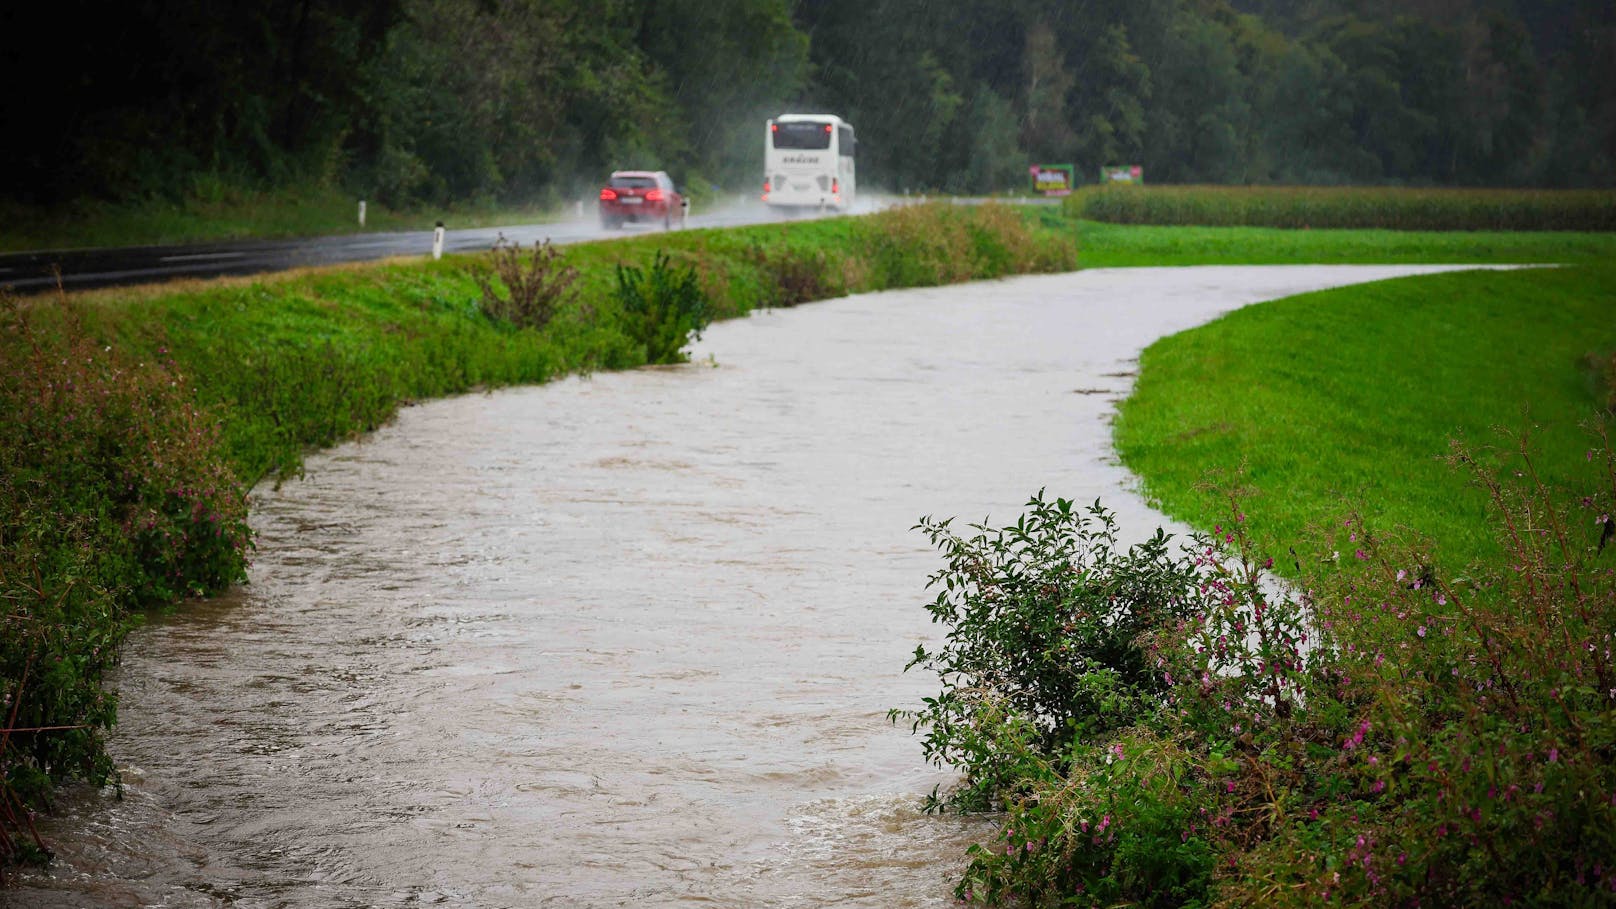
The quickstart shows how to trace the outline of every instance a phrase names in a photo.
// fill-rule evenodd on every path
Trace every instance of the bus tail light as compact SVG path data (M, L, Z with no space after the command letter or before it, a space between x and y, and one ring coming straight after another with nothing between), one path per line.
M831 180L831 192L834 194L839 194L839 180L833 177Z

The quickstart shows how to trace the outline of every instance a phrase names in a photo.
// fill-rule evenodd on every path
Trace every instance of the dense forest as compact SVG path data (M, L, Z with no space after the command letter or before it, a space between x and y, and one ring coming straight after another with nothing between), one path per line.
M120 4L61 0L0 12L6 81L0 201L48 208L84 198L117 202L190 195L211 185L330 185L394 205L470 200L531 203L578 191L615 167L664 167L682 182L749 190L760 178L763 118L789 109L839 112L859 129L862 183L892 190L981 192L1022 185L1030 162L1072 162L1087 181L1105 164L1142 164L1148 182L1562 186L1616 185L1616 0L576 0L129 0Z

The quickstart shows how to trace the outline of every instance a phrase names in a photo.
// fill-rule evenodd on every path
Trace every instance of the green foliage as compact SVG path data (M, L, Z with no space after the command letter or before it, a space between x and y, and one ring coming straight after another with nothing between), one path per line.
M753 259L764 275L766 300L762 305L777 307L790 307L806 302L840 296L846 293L844 279L822 249L812 251L786 245L781 245L770 248L758 243L753 250Z
M0 375L0 629L0 795L0 863L19 858L20 830L6 830L14 795L24 805L45 805L52 782L74 778L101 785L114 773L100 737L115 721L115 696L101 687L138 608L217 591L244 577L249 544L245 495L219 453L217 424L192 401L189 380L162 351L143 363L83 335L68 303L63 322L42 318L34 305L0 298L0 335L9 368Z
M208 203L219 191L256 193L306 185L403 209L500 203L545 206L576 197L614 167L662 167L692 186L700 176L734 190L758 185L762 118L788 109L836 111L860 128L860 183L893 191L985 192L1023 185L1028 162L1071 162L1090 178L1101 165L1140 163L1151 181L1499 186L1610 186L1616 183L1616 102L1610 93L1616 46L1607 2L1558 0L1512 5L1480 0L1400 4L1335 0L1273 5L1259 0L1073 5L964 0L936 8L905 0L788 3L783 0L402 0L226 5L180 0L153 11L128 3L99 11L96 30L82 29L82 10L68 3L7 11L6 34L75 34L80 63L52 92L6 98L5 122L33 124L37 139L0 147L0 197L30 216L52 218L73 202ZM18 74L54 72L57 54L47 43L18 41L10 59Z
M0 316L0 477L0 730L0 781L0 865L45 853L18 834L13 794L31 809L47 807L53 783L74 778L102 784L113 772L101 736L114 722L115 696L101 685L140 609L212 592L242 578L249 550L245 491L261 478L296 472L305 451L373 429L408 401L521 382L539 382L567 372L676 361L685 342L716 313L730 316L775 303L783 286L762 262L799 261L825 271L792 287L802 295L868 288L864 237L846 218L799 224L656 236L569 248L567 291L555 296L543 331L516 331L482 312L484 292L462 259L376 264L159 288L112 289L66 298L6 299ZM1021 225L1034 239L1028 249L1072 249L1069 237ZM995 236L998 215L967 214L964 221ZM654 252L649 269L621 267L623 255ZM542 277L516 286L558 287L559 271ZM676 268L668 248L690 265ZM544 270L559 267L543 250Z
M1066 594L1044 571L1000 558L993 541L1047 521L1050 507L1036 498L1018 524L986 535L983 552L959 548L939 577L989 609L927 608L951 626L944 657L917 654L917 662L939 671L944 690L916 715L928 726L927 755L959 765L966 775L960 808L986 808L983 793L1003 799L1003 827L998 839L975 847L956 892L964 899L998 905L1467 905L1505 901L1547 905L1599 905L1616 895L1616 870L1607 865L1616 843L1616 639L1616 576L1587 526L1604 527L1616 502L1616 457L1598 438L1575 489L1542 482L1527 444L1505 470L1484 469L1461 447L1451 460L1484 490L1488 523L1503 539L1504 557L1455 571L1433 564L1430 551L1351 516L1321 543L1348 554L1307 575L1299 599L1269 580L1237 498L1228 499L1228 521L1197 540L1170 577L1185 594L1128 630L1148 660L1150 694L1110 725L1074 728L1063 750L1041 743L1042 720L1082 708L1085 686L1039 688L1060 695L1051 705L997 694L1034 671L1054 668L1047 655L1091 640L1081 623L1033 640L994 620L998 602L1038 602L1018 615L1058 613ZM1060 547L1033 547L1051 553L1055 577L1093 577L1087 558L1064 559ZM993 660L953 662L992 639Z
M1590 390L1597 405L1601 407L1606 414L1616 416L1616 350L1601 351L1584 355L1582 362L1588 376Z
M1130 724L1159 703L1165 687L1154 668L1148 634L1187 615L1196 597L1194 578L1185 561L1171 557L1165 533L1120 553L1113 516L1097 503L1081 510L1065 499L1046 501L1041 493L1028 501L1028 510L1014 525L997 529L972 524L968 538L953 531L951 520L923 519L917 526L947 562L928 582L938 595L928 607L933 621L948 628L944 645L933 652L918 646L907 668L921 667L939 675L944 688L919 711L894 713L927 730L923 746L928 761L962 768L965 781L944 801L965 810L983 810L1017 790L1028 762L1064 769L1062 753L1071 741L1087 742Z
M857 220L857 229L863 238L869 278L875 288L926 286L1015 273L1064 270L1076 264L1071 245L1030 229L1024 217L1003 205L992 203L968 207L936 202L895 208Z
M1378 525L1420 527L1447 560L1457 563L1496 557L1499 548L1480 520L1482 499L1438 462L1450 439L1485 440L1498 425L1532 425L1547 476L1564 483L1586 448L1579 425L1600 407L1578 365L1589 348L1616 345L1616 277L1608 267L1586 267L1433 275L1331 290L1251 307L1146 348L1136 389L1122 405L1115 431L1118 452L1164 511L1199 527L1218 522L1223 508L1195 491L1209 471L1242 464L1261 493L1267 533L1260 542L1281 551L1350 500Z
M558 263L559 255L547 239L541 244L536 242L524 263L519 244L512 244L500 237L489 254L490 263L472 266L472 274L482 292L482 310L492 318L508 322L522 328L543 329L577 292L572 288L579 276L576 268ZM502 295L494 284L496 277L506 290Z
M1616 231L1616 193L1593 191L1424 190L1381 188L1230 187L1202 186L1125 186L1086 189L1069 197L1065 204L1074 217L1121 224L1256 226L1283 228L1372 228L1418 231Z
M696 339L711 320L709 300L698 282L693 266L680 270L672 266L667 255L659 250L648 269L618 264L616 298L627 321L625 330L639 350L643 350L646 363L659 364L683 362L688 359L682 350L691 340Z

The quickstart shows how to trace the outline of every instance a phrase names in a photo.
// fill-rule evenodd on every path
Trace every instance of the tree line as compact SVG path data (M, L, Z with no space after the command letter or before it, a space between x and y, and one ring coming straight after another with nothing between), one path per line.
M681 181L750 191L760 180L763 118L787 110L823 110L844 115L859 129L861 183L892 190L978 192L1022 186L1030 163L1071 163L1091 182L1102 164L1140 164L1150 182L1563 186L1616 186L1616 3L1611 0L645 0L137 0L116 4L63 0L44 8L0 11L6 82L0 199L38 206L183 197L216 186L336 185L394 206L455 201L533 202L569 196L618 167L666 168Z

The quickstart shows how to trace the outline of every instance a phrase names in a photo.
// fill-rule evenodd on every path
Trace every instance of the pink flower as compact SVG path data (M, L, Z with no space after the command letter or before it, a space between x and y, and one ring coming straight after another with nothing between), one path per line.
M1365 551L1360 548L1355 551L1355 555L1357 559L1362 560L1367 560L1368 556Z

